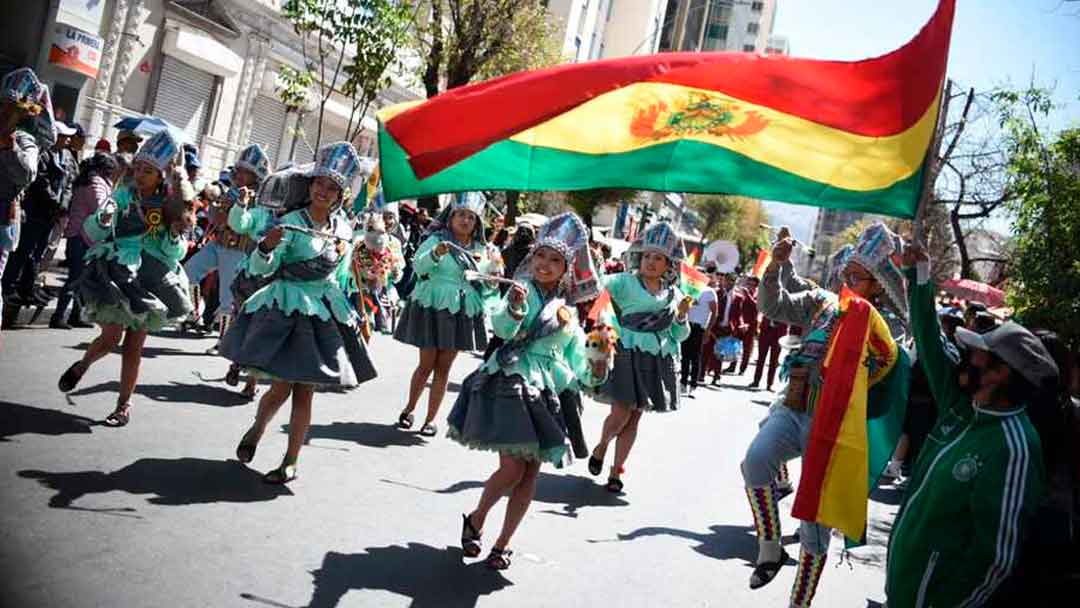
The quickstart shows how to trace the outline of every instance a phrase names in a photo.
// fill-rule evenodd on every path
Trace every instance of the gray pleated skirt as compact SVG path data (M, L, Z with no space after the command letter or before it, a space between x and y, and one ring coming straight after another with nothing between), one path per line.
M286 315L276 307L264 307L252 313L242 311L222 339L220 351L223 356L258 376L294 383L350 388L374 378L377 374L363 343L352 328L333 319L323 321L317 317L297 313Z
M138 271L134 272L130 267L102 257L90 260L78 282L79 297L90 319L100 324L116 324L128 329L154 331L164 326L168 320L183 318L193 309L188 293L186 278L183 273L171 272L160 261L145 255Z
M679 396L674 357L655 355L635 349L626 350L619 345L616 351L613 368L603 389L604 394L611 400L635 409L658 412L675 411L679 404Z
M455 314L445 310L436 310L422 305L414 300L410 300L403 311L394 334L396 340L420 348L432 348L463 351L474 351L486 349L488 341L483 314L473 317L467 316L463 309Z
M165 305L170 319L178 319L186 317L195 309L190 298L190 285L186 273L182 269L175 271L153 256L144 254L138 273L139 282Z
M448 417L448 437L469 448L507 454L527 460L561 464L568 456L567 435L560 409L559 398L549 391L540 391L530 386L518 375L508 376L500 372L490 376L478 369L465 379L460 393Z

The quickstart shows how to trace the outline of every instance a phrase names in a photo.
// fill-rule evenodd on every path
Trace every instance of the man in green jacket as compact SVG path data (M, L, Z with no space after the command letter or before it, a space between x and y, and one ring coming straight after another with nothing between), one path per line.
M998 586L1009 576L1017 562L1026 517L1035 512L1043 492L1042 459L1039 438L1025 411L1025 401L1047 382L1056 381L1058 369L1038 338L1022 326L1009 322L983 335L959 328L956 338L969 351L959 367L946 356L934 303L936 288L929 279L929 260L921 247L909 246L904 257L910 289L910 315L918 356L938 406L938 418L918 458L889 543L886 588L889 608L981 606L989 602Z

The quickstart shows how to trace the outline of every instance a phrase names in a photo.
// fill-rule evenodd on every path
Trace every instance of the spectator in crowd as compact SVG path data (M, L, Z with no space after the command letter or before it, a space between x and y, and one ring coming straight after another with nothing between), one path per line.
M200 176L200 172L201 164L198 158L197 151L191 146L185 145L184 156L184 166L188 180L197 192L201 191L205 185Z
M0 275L5 274L10 253L19 246L21 225L21 202L29 185L35 181L39 165L39 153L41 148L55 139L55 132L51 122L52 110L48 89L29 68L21 68L5 75L0 82ZM4 295L0 289L0 299Z
M929 278L929 259L922 248L909 246L904 255L910 289L910 316L919 359L938 407L938 416L915 469L889 543L886 590L890 606L985 606L1014 571L1028 521L1041 503L1044 491L1042 449L1025 407L1040 388L1057 382L1058 368L1040 340L1021 325L1009 322L984 335L963 328L957 330L958 341L967 348L963 375L945 352L933 299L935 289Z
M768 371L766 382L766 390L773 391L773 386L776 369L778 365L780 352L779 340L788 333L788 325L762 317L758 334L758 351L753 381L750 385L751 388L759 388L765 365L766 357L768 361Z
M757 301L757 288L760 281L758 277L749 274L744 280L744 284L741 289L744 296L741 311L741 321L744 328L742 337L743 349L739 370L740 375L745 373L753 350L754 340L757 334L759 317Z
M702 357L702 347L705 335L718 313L718 297L715 290L711 287L706 287L688 313L688 318L690 325L690 335L681 345L681 372L680 383L682 392L692 397L699 384L699 376Z
M142 142L142 138L134 132L129 130L120 130L117 135L117 152L133 155L137 152Z
M987 307L983 304L979 302L969 302L964 311L964 327L975 332L975 322L976 318L979 313L987 313Z
M712 385L718 385L723 363L715 355L715 346L718 339L722 307L726 307L727 293L724 287L725 283L724 275L716 271L716 265L706 266L706 271L710 277L710 286L717 294L717 314L712 318L710 326L706 330L702 348L699 375L699 383L704 382L706 374L711 372L713 376Z
M102 138L95 144L94 153L105 153L107 154L112 153L112 145L106 138Z
M750 316L745 311L749 305L747 293L737 286L737 272L725 274L723 281L723 285L725 293L720 305L720 319L717 331L718 336L722 338L730 336L743 340L747 334L751 332L751 327L747 320ZM731 374L736 373L739 361L733 360L723 373ZM756 302L754 306L756 312Z
M50 296L38 287L39 263L48 245L50 234L68 205L76 165L69 149L68 138L74 134L74 130L57 121L56 126L58 136L54 146L40 154L36 178L26 192L26 218L22 225L19 245L12 255L3 274L4 291L13 294L11 303L17 306L44 306L51 300ZM16 321L17 311L5 320L9 328Z
M78 164L82 159L83 151L86 145L86 136L84 128L80 124L76 123L70 126L74 131L69 140L69 149L72 153L73 157Z
M61 291L49 326L56 329L88 328L93 326L82 320L80 303L75 299L69 320L67 316L67 308L72 302L76 283L81 276L84 266L84 255L93 242L82 228L86 218L92 215L107 201L120 174L120 165L112 154L99 154L88 159L84 168L74 181L72 199L68 212L68 220L64 232L68 265L68 276Z

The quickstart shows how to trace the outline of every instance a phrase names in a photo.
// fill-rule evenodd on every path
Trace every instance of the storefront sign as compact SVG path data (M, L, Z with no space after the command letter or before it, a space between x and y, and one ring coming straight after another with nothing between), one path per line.
M70 25L94 34L99 33L106 0L60 0L57 11L56 22Z
M57 24L54 30L49 53L49 63L80 73L91 78L96 78L100 64L103 45L103 39L73 27Z

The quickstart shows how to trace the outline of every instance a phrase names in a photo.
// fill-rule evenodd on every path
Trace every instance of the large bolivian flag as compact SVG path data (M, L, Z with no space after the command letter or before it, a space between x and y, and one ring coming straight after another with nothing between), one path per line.
M887 55L856 62L829 61L737 53L671 53L606 60L529 71L454 89L431 99L392 106L379 112L381 165L387 200L466 190L568 190L613 187L666 191L740 194L769 199L912 218L921 187L923 159L933 135L946 64L955 0L942 0L932 18L910 42Z

